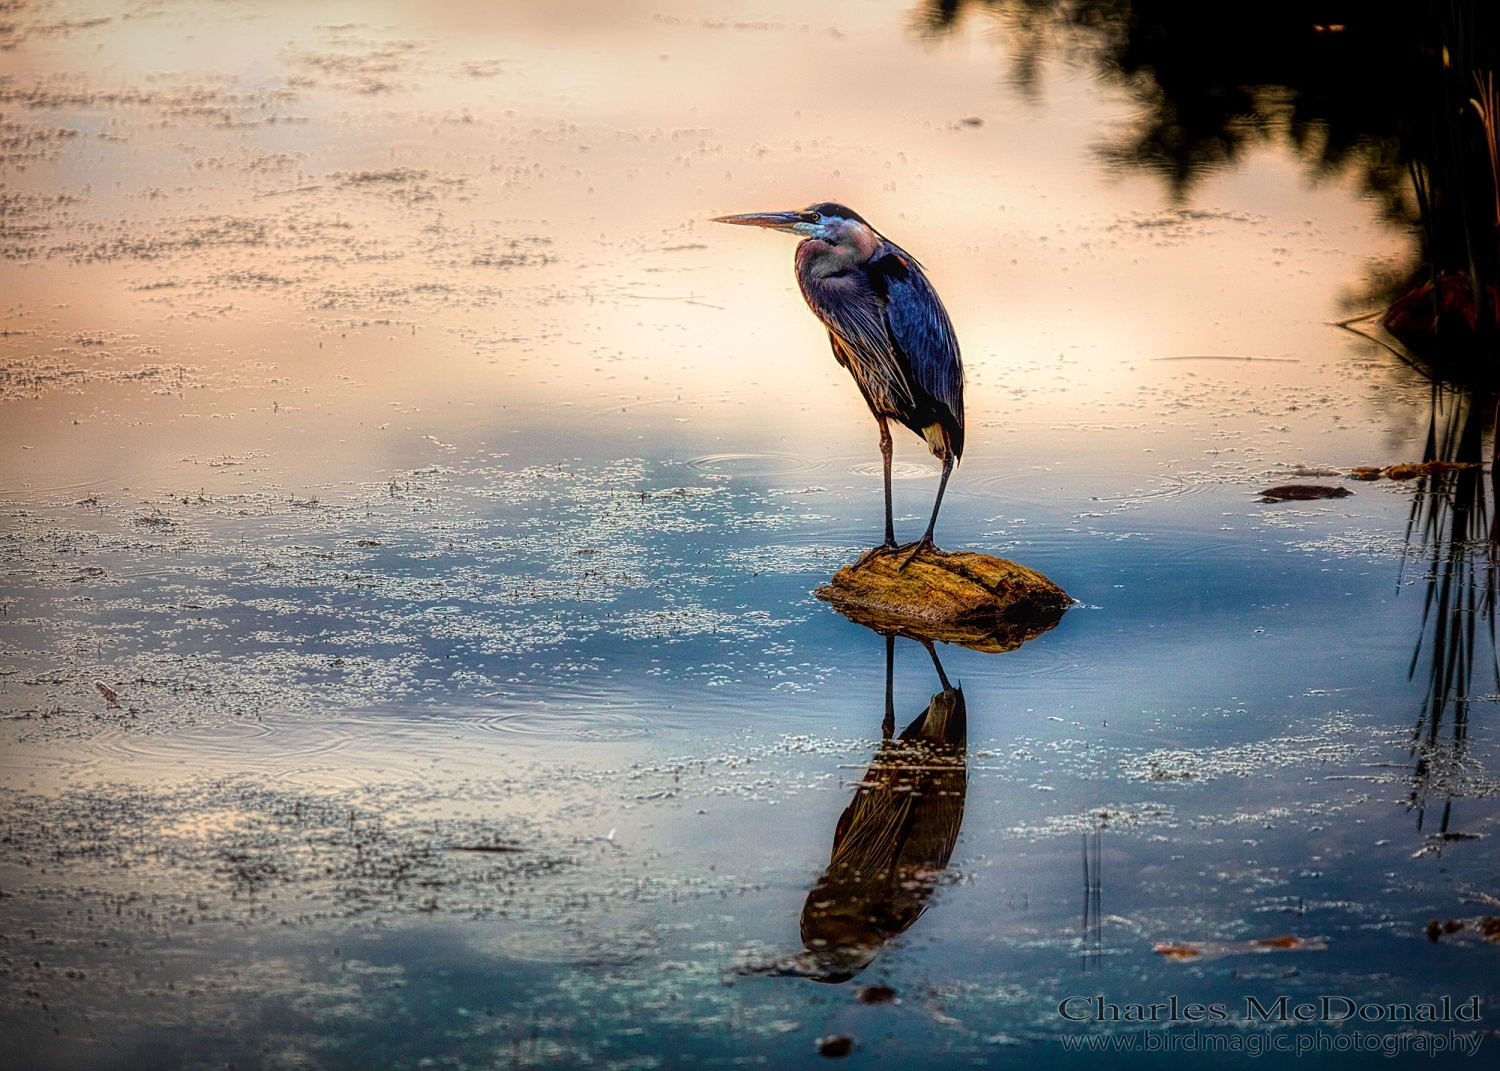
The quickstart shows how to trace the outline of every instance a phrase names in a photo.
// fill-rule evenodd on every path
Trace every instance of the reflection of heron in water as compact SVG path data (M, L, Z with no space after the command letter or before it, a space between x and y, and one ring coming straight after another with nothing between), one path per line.
M918 717L894 740L893 668L895 636L887 636L886 704L882 743L837 826L829 865L809 894L801 917L801 935L812 962L797 972L821 981L843 982L868 965L886 942L908 929L923 913L957 842L964 811L966 788L966 708L962 690L950 685L931 643L925 643L942 686Z

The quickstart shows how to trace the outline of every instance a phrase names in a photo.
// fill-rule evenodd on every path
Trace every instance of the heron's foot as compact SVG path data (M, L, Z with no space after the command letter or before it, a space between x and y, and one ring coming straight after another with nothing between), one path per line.
M925 536L914 544L910 544L910 549L897 568L898 573L902 572L919 553L925 548L935 548L931 536Z
M899 552L902 548L893 541L889 541L884 544L870 549L863 553L853 566L854 569L859 569L872 559L885 555Z

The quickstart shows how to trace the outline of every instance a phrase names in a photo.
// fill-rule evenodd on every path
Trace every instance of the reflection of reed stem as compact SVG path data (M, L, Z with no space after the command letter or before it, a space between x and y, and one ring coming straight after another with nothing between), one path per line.
M1474 108L1480 120L1483 129L1490 162L1494 203L1495 225L1498 239L1500 239L1500 97L1495 88L1493 72L1480 73L1476 71L1473 76L1478 90L1478 98L1471 98L1470 103Z
M1432 211L1431 189L1428 171L1418 160L1409 159L1407 165L1418 206L1419 223L1424 235L1426 249L1432 250L1436 244ZM1432 290L1432 306L1433 323L1437 322L1440 314L1439 295L1439 276L1435 260L1428 257L1429 280Z
M1101 870L1102 852L1102 830L1096 829L1093 834L1083 833L1084 906L1081 931L1082 935L1081 959L1085 971L1091 963L1097 966L1102 958L1102 874Z
M1482 619L1487 629L1496 688L1500 688L1500 656L1496 655L1495 607L1497 555L1483 468L1477 467L1419 477L1407 528L1408 560L1425 557L1428 571L1421 630L1409 667L1409 678L1414 678L1425 651L1428 659L1428 685L1410 743L1415 763L1411 803L1419 812L1419 826L1429 793L1462 756L1466 742L1478 643L1478 621ZM1424 461L1478 462L1482 455L1488 399L1434 385ZM1451 740L1445 745L1441 737L1445 721L1451 726Z

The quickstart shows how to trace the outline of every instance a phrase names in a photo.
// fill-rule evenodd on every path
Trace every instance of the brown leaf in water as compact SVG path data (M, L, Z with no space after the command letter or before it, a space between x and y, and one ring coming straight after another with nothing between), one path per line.
M1296 948L1303 943L1301 939L1294 936L1284 936L1268 939L1255 940L1250 943L1254 946L1264 948L1287 949Z
M1201 956L1202 952L1198 949L1187 945L1163 943L1154 946L1154 950L1157 954L1174 959L1187 959Z
M1287 951L1326 951L1327 945L1323 938L1313 937L1307 938L1285 935L1271 938L1237 942L1183 942L1159 944L1153 947L1155 952L1170 959L1184 960L1191 959L1214 959L1226 956L1249 954L1263 954Z
M1245 946L1249 951L1262 953L1293 950L1302 951L1326 951L1327 945L1323 939L1317 937L1305 938L1286 935L1279 937L1248 941Z

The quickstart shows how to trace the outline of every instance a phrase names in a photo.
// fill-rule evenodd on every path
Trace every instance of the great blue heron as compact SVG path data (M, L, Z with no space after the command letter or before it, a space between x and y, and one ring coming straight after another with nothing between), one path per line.
M897 549L893 522L891 480L892 443L887 420L895 419L923 438L944 466L930 522L901 564L903 568L925 546L931 546L936 519L952 468L961 456L964 436L963 375L957 339L946 310L915 258L885 238L855 211L831 201L796 211L742 214L715 218L716 222L772 228L804 236L795 253L795 271L805 301L827 329L836 360L849 370L879 424L885 488L885 549Z

